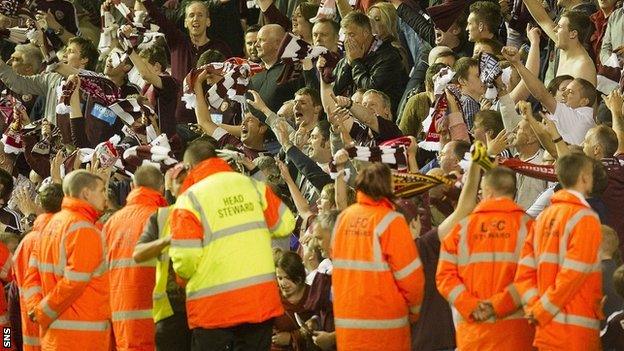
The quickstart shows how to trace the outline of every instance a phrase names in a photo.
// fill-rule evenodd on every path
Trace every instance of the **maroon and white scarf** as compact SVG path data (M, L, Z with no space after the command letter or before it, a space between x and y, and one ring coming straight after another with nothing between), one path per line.
M507 167L517 173L531 177L552 182L559 182L553 165L540 165L522 161L516 158L510 158L498 161L500 165Z
M440 147L441 133L443 131L438 129L443 127L443 122L447 116L448 102L445 91L448 87L454 97L459 101L461 94L458 88L454 85L450 83L456 73L449 68L442 68L440 72L433 77L434 85L434 94L436 97L433 107L429 115L422 123L425 133L425 139L418 144L420 148L430 151L439 151Z
M235 101L241 104L245 104L245 94L248 88L249 80L253 75L263 70L260 65L241 58L230 58L224 62L218 63L211 63L190 71L184 79L183 90L184 93L181 99L184 102L187 109L195 109L197 105L196 96L194 90L194 86L196 78L201 72L205 71L223 77L216 83L211 85L205 92L204 97L211 107L221 111L227 110L231 101Z
M105 106L108 106L114 103L120 98L121 94L120 88L106 76L91 71L81 70L78 75L80 78L80 91L89 96L97 102ZM71 96L76 88L72 82L66 81L59 86L60 91L58 91L59 99L59 103L56 108L56 112L59 114L66 114L70 112L69 104Z

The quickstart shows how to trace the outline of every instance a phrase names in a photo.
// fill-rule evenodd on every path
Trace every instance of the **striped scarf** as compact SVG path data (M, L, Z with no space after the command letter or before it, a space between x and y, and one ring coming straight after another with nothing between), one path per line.
M194 90L194 86L196 79L201 72L205 71L211 74L218 75L222 77L219 81L211 85L205 92L205 99L211 107L221 111L227 110L230 106L230 102L234 101L245 105L245 94L247 91L250 78L255 74L263 70L261 65L239 58L231 58L223 62L208 64L196 69L191 70L184 79L183 90L184 93L181 99L184 102L187 109L196 109L196 98Z

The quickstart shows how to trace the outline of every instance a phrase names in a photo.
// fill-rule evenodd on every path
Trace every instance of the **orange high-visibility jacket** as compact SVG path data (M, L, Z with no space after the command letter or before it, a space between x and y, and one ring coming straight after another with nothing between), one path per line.
M534 221L510 198L497 198L482 201L469 216L456 225L442 243L436 278L437 287L440 293L457 309L461 316L456 332L458 350L531 350L535 330L524 317L519 294L513 284L520 253L529 229ZM485 322L475 322L471 315L481 300L491 302L496 316Z
M602 297L601 268L598 255L601 238L600 220L580 194L563 189L554 194L551 200L552 204L539 215L527 238L523 248L516 275L515 282L523 302L528 305L524 308L537 322L534 345L540 349L567 350L600 350L599 323L602 316L600 302Z
M31 232L22 239L15 252L14 257L14 273L16 281L18 285L20 296L20 304L21 324L23 339L23 351L40 351L39 325L31 321L28 315L28 308L25 302L29 299L36 293L41 291L41 286L28 286L25 279L33 248L39 240L40 234L52 217L53 213L43 213L36 218Z
M333 268L332 279L337 346L339 350L410 350L410 331L409 322L417 320L424 295L424 273L415 243L412 239L408 225L402 215L394 211L391 202L386 199L376 201L360 192L357 196L357 203L345 209L338 219L334 230L331 253Z
M3 291L0 291L0 330L6 327L10 327L7 298L5 293L4 284L2 283L7 283L13 280L13 258L11 253L6 245L0 242L0 281L1 279L0 287ZM4 350L14 350L15 346L13 341L13 337L11 334L11 340L10 347L2 348ZM4 343L1 344L4 347Z
M27 302L28 310L33 310L37 321L41 328L41 350L109 351L111 338L109 292L109 286L105 253L105 240L100 229L95 224L99 213L89 204L82 200L66 196L62 203L62 210L55 214L41 233L31 255L31 263L27 272L26 281L29 286L41 286L41 291L34 294Z
M107 247L107 260L109 265L110 297L113 330L117 351L124 351L130 350L139 351L153 351L155 347L155 328L152 316L152 293L155 282L155 261L150 261L143 263L135 263L132 257L133 251L148 219L158 208L168 205L161 193L145 187L138 187L129 193L126 206L115 213L106 223L103 230Z

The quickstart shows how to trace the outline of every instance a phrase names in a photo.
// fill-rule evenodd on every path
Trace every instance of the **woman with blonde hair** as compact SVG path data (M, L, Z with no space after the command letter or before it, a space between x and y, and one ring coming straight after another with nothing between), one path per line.
M406 72L408 71L407 54L407 50L400 44L398 33L398 15L394 6L387 2L378 2L370 7L367 11L367 15L370 20L373 34L375 35L384 41L390 40L393 46L399 50L402 58L402 63Z

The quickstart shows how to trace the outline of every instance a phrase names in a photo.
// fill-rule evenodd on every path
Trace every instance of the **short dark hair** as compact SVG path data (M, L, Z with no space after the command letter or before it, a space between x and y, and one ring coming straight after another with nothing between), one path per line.
M561 84L565 81L570 80L570 81L575 79L573 77L569 75L559 75L561 76L557 76L550 81L547 87L547 89L552 96L555 96Z
M151 64L160 63L161 67L163 71L168 67L169 63L169 59L165 50L162 46L158 45L152 45L144 49L140 52L140 56L145 59Z
M345 27L351 24L354 24L363 29L367 30L372 33L372 28L369 17L365 14L359 11L352 11L346 15L341 21L341 27Z
M617 152L618 146L618 140L617 135L613 129L604 125L600 125L593 128L594 132L593 136L598 144L601 145L604 151L604 157L609 157L613 156Z
M44 211L48 213L55 213L61 210L62 201L64 197L63 190L61 185L56 183L51 183L42 187L38 193L39 201Z
M488 1L479 1L474 3L470 7L470 13L472 13L476 16L477 20L486 24L490 32L495 33L498 29L502 22L502 18L500 6L496 3Z
M379 96L382 100L386 106L387 108L391 109L392 107L392 102L389 96L384 92L380 90L374 89L369 89L363 94L375 94Z
M290 251L286 251L277 259L276 264L276 268L282 269L286 274L290 280L298 285L305 284L306 274L305 267L302 259L297 253Z
M306 95L310 97L314 106L321 106L322 104L321 98L319 93L316 89L308 87L304 87L302 88L301 88L295 92L295 95Z
M90 189L94 189L98 183L103 181L100 177L83 169L71 171L63 180L63 185L62 185L65 196L75 197L79 197L82 190L86 188Z
M589 39L594 30L594 26L589 17L584 13L580 11L574 10L565 10L561 16L567 18L569 22L569 31L576 31L578 35L578 41L583 45L588 42Z
M442 63L434 63L427 69L425 77L425 85L428 90L433 91L434 86L433 77L437 74L439 73L442 68L448 67L446 64Z
M486 172L484 178L484 184L486 184L499 194L507 195L511 197L515 197L516 189L516 174L510 169L506 167L500 166L492 169Z
M494 136L498 135L504 128L504 126L501 115L498 111L490 110L481 110L475 114L474 119L474 125L478 122L482 125L483 129L487 132L492 132Z
M585 167L593 167L592 159L585 155L580 153L572 153L563 156L558 159L556 163L556 174L563 188L570 188L577 184L579 176Z
M372 163L360 171L356 177L355 182L355 189L362 192L375 200L379 200L383 198L393 198L392 179L391 169L386 164L380 163Z
M455 62L454 69L456 73L454 81L458 82L460 78L467 79L469 70L472 67L479 67L479 62L477 59L470 57L462 57Z
M330 141L331 129L331 125L328 121L323 119L318 121L316 127L322 136L325 141L328 142Z
M455 155L458 160L462 160L464 157L466 153L470 151L471 145L468 141L462 140L455 140L454 142L454 146L452 149L453 154Z
M85 64L85 69L93 71L95 68L98 61L99 53L95 45L90 40L80 37L73 37L68 41L68 45L76 43L80 48L80 54L82 58L86 58L88 60L86 66Z
M582 78L575 78L574 81L575 81L581 85L581 95L583 98L587 98L589 102L588 102L587 106L593 106L596 101L598 94L597 96L597 91L594 85L587 80Z
M160 191L164 183L164 178L162 172L157 168L153 166L149 165L142 165L135 170L133 177L133 182L135 186L145 187L150 188L157 191Z
M199 139L195 140L189 144L184 154L184 161L192 166L194 166L203 161L207 159L212 158L217 156L216 151L216 146L211 142L205 139Z
M337 37L339 35L340 29L340 24L337 22L331 19L327 18L320 18L319 20L318 18L314 24L314 25L319 24L329 23L334 31L334 33Z
M226 60L226 58L220 51L213 49L209 49L202 53L198 59L196 67L198 68L207 64L215 62L222 62Z
M5 205L14 189L14 183L12 175L5 170L4 169L0 169L0 199L5 199Z
M260 32L258 31L262 28L261 27L259 24L255 24L250 26L245 30L245 35L249 33Z

